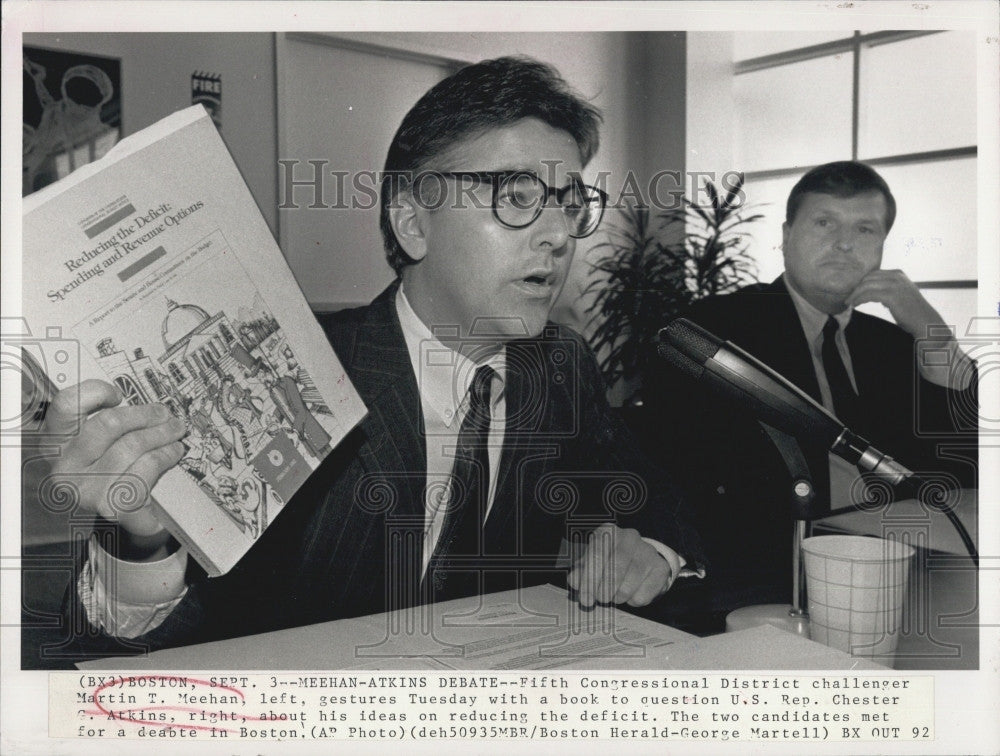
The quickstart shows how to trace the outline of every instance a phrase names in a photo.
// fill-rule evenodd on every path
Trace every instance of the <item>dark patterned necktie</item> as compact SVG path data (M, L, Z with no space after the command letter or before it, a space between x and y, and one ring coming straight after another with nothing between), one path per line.
M488 366L481 366L476 370L469 391L469 406L459 432L444 521L428 570L430 599L436 602L479 593L479 579L475 564L482 552L481 540L490 480L488 453L488 440L490 424L490 396L494 370Z
M832 397L835 415L848 427L853 428L858 417L858 396L853 387L835 340L836 334L839 328L839 323L833 316L829 316L823 330L822 360Z

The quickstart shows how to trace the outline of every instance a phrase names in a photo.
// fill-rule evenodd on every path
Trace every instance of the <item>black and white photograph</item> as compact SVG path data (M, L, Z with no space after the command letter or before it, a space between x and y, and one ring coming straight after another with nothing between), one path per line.
M121 76L119 59L93 55L81 55L72 51L52 50L25 45L23 49L23 107L22 192L29 194L67 175L77 168L103 156L117 141L121 134Z
M167 9L192 13L196 3L122 3L123 16L83 22L81 2L56 21L26 3L4 3L4 84L21 57L23 98L4 92L4 177L3 436L4 474L3 690L4 752L85 753L138 746L219 754L383 750L394 739L417 749L739 752L804 748L817 753L996 753L1000 748L997 544L997 360L1000 337L998 7L990 3L392 3L214 3L204 18L155 23ZM195 124L174 162L156 157L177 124ZM22 150L15 152L15 107L22 109ZM8 181L21 154L22 192Z

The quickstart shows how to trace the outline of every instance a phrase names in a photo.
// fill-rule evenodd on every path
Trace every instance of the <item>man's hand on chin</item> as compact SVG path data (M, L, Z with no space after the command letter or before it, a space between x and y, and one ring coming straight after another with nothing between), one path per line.
M928 334L928 327L945 325L943 318L925 298L918 288L902 270L875 270L866 275L848 297L845 303L853 307L869 302L878 302L887 308L898 325L916 339L926 338Z
M916 285L900 270L876 270L868 274L846 299L848 305L855 306L868 302L879 302L887 308L898 325L915 339L917 346L917 362L922 377L935 384L955 390L964 390L968 388L975 373L974 364L962 350L952 332L936 309L928 302ZM947 350L948 358L945 362L936 357L928 360L927 352L939 352ZM931 327L936 327L941 336L936 335L933 340L929 338Z
M602 524L591 533L587 549L569 574L567 581L570 589L577 591L577 599L582 606L589 607L597 603L626 603L632 606L645 606L668 590L674 577L668 561L634 529L623 529L610 524Z

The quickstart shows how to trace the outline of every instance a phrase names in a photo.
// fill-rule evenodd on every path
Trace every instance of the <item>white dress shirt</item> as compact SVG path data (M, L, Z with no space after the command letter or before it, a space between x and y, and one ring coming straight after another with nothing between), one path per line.
M489 483L486 514L487 520L493 504L500 458L505 435L506 407L504 389L506 378L506 349L502 342L497 342L498 350L478 364L443 344L417 316L400 287L396 296L396 308L419 389L426 453L427 484L425 490L425 520L422 575L426 571L444 523L444 516L451 493L450 483L459 431L469 407L469 390L476 368L487 364L495 370L490 394L490 427L488 439Z
M427 568L444 522L445 504L450 493L448 488L459 431L469 405L469 387L476 369L481 365L490 365L495 371L491 392L491 422L488 440L488 454L490 479L486 515L487 520L494 502L500 457L505 437L506 407L504 392L506 377L506 347L498 341L496 350L489 350L489 343L483 345L485 351L493 351L488 358L476 363L441 343L413 310L401 286L396 295L397 312L418 384L426 442L427 466L427 486L425 492L425 530L423 550L423 572ZM670 582L677 577L705 574L685 569L685 560L670 548L655 540L644 538L668 562L671 572Z

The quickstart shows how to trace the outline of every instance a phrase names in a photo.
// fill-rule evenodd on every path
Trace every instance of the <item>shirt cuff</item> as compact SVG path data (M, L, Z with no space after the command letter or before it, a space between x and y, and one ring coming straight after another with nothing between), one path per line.
M705 570L702 568L689 568L684 558L672 549L654 539L643 537L643 540L654 548L667 562L670 568L671 572L665 591L670 589L677 578L692 577L705 578Z
M174 599L181 595L185 587L184 578L187 565L187 550L182 548L162 560L146 562L134 562L117 559L101 547L95 537L90 539L89 553L96 575L114 598L123 603L135 605L153 605Z
M954 338L950 341L940 344L928 344L917 341L917 362L920 375L925 380L936 385L955 391L963 391L968 388L975 373L975 362L968 357Z
M183 548L162 560L138 563L120 560L107 553L93 536L89 544L88 558L77 584L77 590L90 622L114 637L134 638L159 626L181 600L186 592L184 578L187 565L187 552Z

